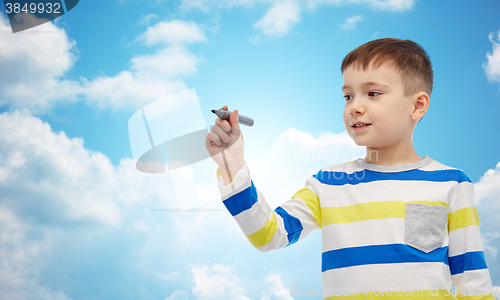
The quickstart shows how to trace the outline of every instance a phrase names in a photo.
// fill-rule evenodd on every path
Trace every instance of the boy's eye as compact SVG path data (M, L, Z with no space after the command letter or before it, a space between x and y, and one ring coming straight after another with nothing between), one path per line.
M344 95L345 100L348 101L353 98L352 97L351 95L350 95Z
M376 92L370 92L367 94L371 97L374 97L379 95L382 93Z

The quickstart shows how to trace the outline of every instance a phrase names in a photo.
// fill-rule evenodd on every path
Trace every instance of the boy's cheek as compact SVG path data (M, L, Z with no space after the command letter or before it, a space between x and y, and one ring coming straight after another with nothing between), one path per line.
M344 112L343 117L344 124L347 130L348 129L350 128L350 117L348 113Z

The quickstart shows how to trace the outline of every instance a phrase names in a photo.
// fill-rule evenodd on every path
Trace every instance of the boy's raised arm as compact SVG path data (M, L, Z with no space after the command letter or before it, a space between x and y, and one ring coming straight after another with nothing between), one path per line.
M304 188L295 193L290 199L275 209L271 209L264 197L252 182L248 167L244 159L243 148L243 137L240 131L237 117L238 111L236 110L231 113L229 121L218 118L207 137L205 146L218 166L217 175L219 188L224 205L235 219L251 244L259 250L265 252L285 247L292 244L305 237L315 230L321 228L321 217L318 193L321 183L313 176L309 177ZM223 106L222 110L227 110L227 106Z
M455 292L458 299L491 300L495 299L492 294L492 285L490 275L485 260L479 227L479 220L474 200L474 192L473 185L469 178L461 171L461 176L457 180L456 192L450 202L448 220L449 242L448 257L449 255L449 264L453 282L456 288Z

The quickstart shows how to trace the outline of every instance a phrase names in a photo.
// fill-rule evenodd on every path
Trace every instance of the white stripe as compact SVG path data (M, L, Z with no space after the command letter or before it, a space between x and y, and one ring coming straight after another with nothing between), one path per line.
M453 197L451 204L451 208L450 213L452 213L460 209L471 207L475 207L474 196L474 185L470 182L462 182L457 185L455 192L456 193Z
M390 218L388 219L380 219L368 220L350 223L343 223L326 225L322 227L323 243L322 252L350 247L364 246L386 244L395 244L397 243L404 244L405 220L398 218Z
M257 192L258 198L256 203L252 207L248 209L243 211L234 217L237 222L245 235L248 235L254 233L262 228L270 219L269 205L267 203L260 192Z
M256 248L261 251L265 252L282 248L286 246L289 243L287 234L288 234L284 228L283 221L281 217L277 213L277 221L280 228L276 233L271 240L268 245ZM302 240L318 229L319 229L319 225L315 225L317 226L310 227L303 229L296 243L300 242Z
M449 233L450 243L448 251L449 251L449 257L463 254L467 252L478 251L483 251L483 249L480 234L480 230L479 226L467 226L462 228L455 230Z
M395 218L390 218L386 219L380 219L368 220L350 223L343 223L326 225L322 227L323 235L323 252L351 247L391 244L405 244L405 219ZM441 247L448 246L449 238L445 233Z
M225 186L219 181L217 181L218 186L221 196L222 200L225 200L234 195L247 188L251 185L251 179L249 170L247 164L245 163L244 167L233 177L233 181L229 185Z
M454 283L458 288L458 292L465 291L469 288L483 289L486 293L492 290L492 286L490 276L488 269L483 269L479 270L466 271L466 272L454 275L452 277ZM467 286L464 285L463 282L467 282ZM457 296L464 296L462 293ZM477 293L472 293L473 295Z
M323 272L322 276L323 288L323 298L335 295L335 290L343 289L353 293L359 293L369 291L405 291L447 289L451 288L452 283L449 268L446 264L431 262L426 263L409 263L387 264L375 264L349 267L347 268L334 269Z
M321 203L322 207L336 207L349 206L362 203L393 201L434 201L448 203L448 196L450 191L456 186L456 182L443 182L413 181L382 180L366 183L362 183L355 185L345 185L341 186L323 185Z

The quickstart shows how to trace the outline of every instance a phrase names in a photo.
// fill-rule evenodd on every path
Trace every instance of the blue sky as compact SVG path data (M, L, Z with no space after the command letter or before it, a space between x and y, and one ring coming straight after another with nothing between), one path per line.
M304 185L306 178L325 165L344 162L309 156L305 159L282 158L289 149L311 153L322 150L352 153L358 149L349 142L342 119L343 106L341 60L350 50L374 38L391 37L415 40L426 49L434 66L434 87L429 110L413 135L417 153L465 171L474 184L486 257L494 285L500 286L500 229L496 217L500 212L500 35L499 2L490 0L473 3L469 1L355 0L203 0L155 1L107 0L103 1L82 1L69 13L49 23L12 35L4 8L0 17L0 152L0 250L0 288L8 298L40 299L290 299L290 287L317 289L321 287L320 260L321 240L319 231L294 246L264 254L252 248L229 213L169 213L149 210L172 207L172 185L167 175L143 174L134 169L128 134L128 118L138 109L170 94L195 87L207 126L215 121L209 110L227 105L256 120L253 128L242 128L245 139L245 153L255 184L276 207ZM296 175L285 178L271 175L285 166Z

